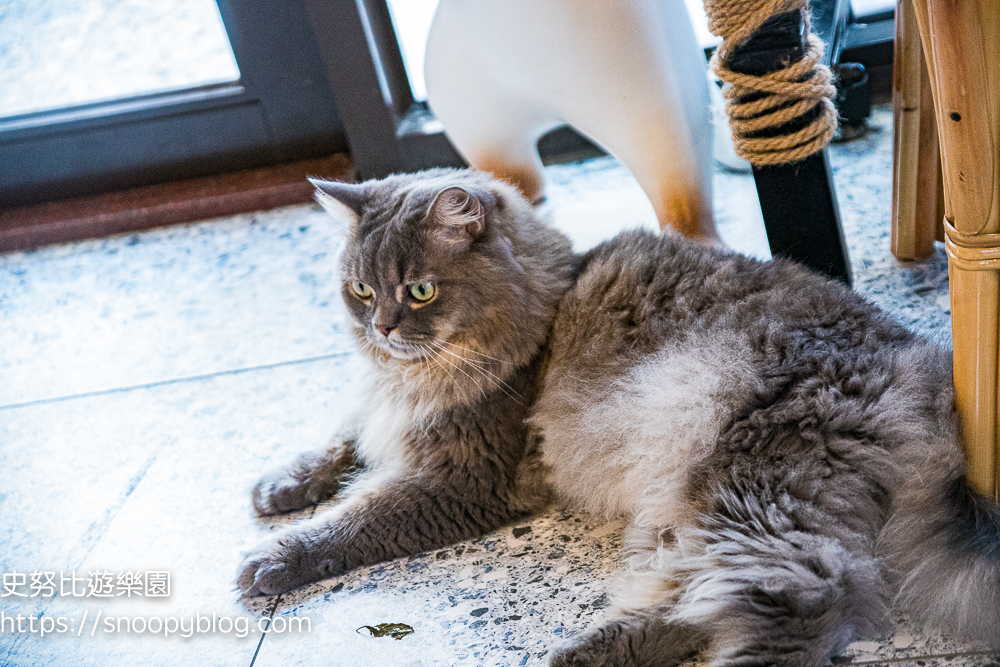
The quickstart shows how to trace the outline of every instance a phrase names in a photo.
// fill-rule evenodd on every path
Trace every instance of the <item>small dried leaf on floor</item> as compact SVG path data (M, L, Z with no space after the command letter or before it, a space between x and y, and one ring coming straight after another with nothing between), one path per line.
M398 640L414 632L411 626L401 623L384 623L373 626L364 625L358 628L357 633L364 634L361 630L367 630L370 635L374 637L379 637L388 636Z

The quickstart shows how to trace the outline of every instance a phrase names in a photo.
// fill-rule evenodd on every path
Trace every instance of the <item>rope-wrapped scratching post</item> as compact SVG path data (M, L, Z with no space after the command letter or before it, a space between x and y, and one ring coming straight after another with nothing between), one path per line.
M780 164L799 161L823 149L836 132L838 116L832 100L836 94L830 69L822 64L823 43L815 34L809 33L808 13L805 0L704 0L710 31L725 40L716 50L711 62L714 73L726 84L724 94L736 153L756 166ZM808 37L802 58L794 62L787 62L779 69L757 75L732 70L730 59L734 52L745 43L772 17L795 11L801 12Z

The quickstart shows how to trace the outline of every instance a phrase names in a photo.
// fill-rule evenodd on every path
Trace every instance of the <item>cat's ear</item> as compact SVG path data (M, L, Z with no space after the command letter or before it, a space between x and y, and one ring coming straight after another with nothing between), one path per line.
M485 228L486 220L485 208L480 200L474 195L459 187L450 187L438 193L428 212L427 219L437 237L456 248L465 248L482 234Z
M309 177L308 181L316 187L315 199L336 220L353 229L357 224L361 214L371 194L369 183L350 183L338 181L328 181Z

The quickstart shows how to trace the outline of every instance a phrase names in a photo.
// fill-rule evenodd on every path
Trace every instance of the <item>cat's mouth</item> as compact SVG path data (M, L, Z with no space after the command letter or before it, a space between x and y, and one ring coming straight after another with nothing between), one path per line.
M400 340L394 340L390 338L381 337L373 341L376 348L398 359L404 360L415 361L423 360L427 352L420 346Z

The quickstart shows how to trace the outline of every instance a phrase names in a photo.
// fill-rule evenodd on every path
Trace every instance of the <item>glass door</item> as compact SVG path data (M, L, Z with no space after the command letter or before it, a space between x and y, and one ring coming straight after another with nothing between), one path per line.
M239 69L215 0L175 0L167 4L143 0L106 0L102 2L83 2L67 0L8 0L0 6L0 119L158 93L170 92L239 81Z
M5 208L324 155L346 149L343 130L306 0L97 0L7 0L0 4L0 207Z

